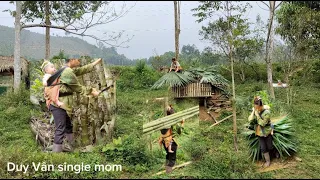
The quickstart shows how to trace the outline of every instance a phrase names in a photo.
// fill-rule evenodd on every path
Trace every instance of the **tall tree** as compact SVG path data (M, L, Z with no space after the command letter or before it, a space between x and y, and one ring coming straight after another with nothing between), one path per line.
M22 2L20 1L16 1L16 10L14 14L15 18L15 37L14 56L14 90L16 93L19 87L20 87L21 81L21 63L20 44L21 26L20 22L21 16L21 12Z
M238 42L238 43L235 49L235 59L238 60L239 68L240 66L240 71L239 75L242 82L244 82L246 78L245 75L245 69L249 67L252 68L255 73L257 77L257 79L260 79L260 76L256 69L252 63L254 58L262 53L262 51L264 43L264 38L262 38L262 34L264 33L263 29L261 25L263 24L260 18L260 16L257 16L256 25L254 29L255 30L250 30L249 25L252 25L252 23L244 22L242 28L243 26L243 35Z
M124 40L118 43L124 32L124 31L117 33L109 33L103 32L104 37L88 32L88 29L105 24L115 21L126 15L133 6L126 8L125 2L118 13L116 10L116 6L109 1L25 1L22 5L22 24L21 28L43 27L46 28L46 58L48 58L50 54L50 28L59 29L64 31L68 34L78 35L84 37L89 37L97 41L111 46L122 47L122 43L128 42L131 38L128 37ZM29 24L27 23L32 23L37 19L42 21L40 23Z
M194 44L192 45L187 44L189 45L183 45L181 50L181 54L183 55L190 56L198 56L200 55L200 51L199 50Z
M283 2L280 8L276 12L276 18L278 25L276 28L276 33L280 35L285 42L292 47L296 57L298 59L319 58L320 56L319 50L320 46L320 29L318 28L320 25L320 9L316 9L315 4L308 5L309 2L301 1L303 2ZM318 1L314 3L319 3Z
M273 27L273 23L275 11L280 5L283 2L280 2L276 7L276 1L269 1L269 5L266 3L262 1L260 1L268 7L269 11L269 17L268 28L266 44L266 55L265 59L267 66L267 73L268 79L267 77L268 83L268 87L271 99L275 99L274 88L273 88L272 69L272 59L271 55L272 55L274 35Z
M51 25L50 16L50 1L45 1L45 24L47 25L46 30L46 48L45 59L49 60L50 58L50 28L49 26Z
M180 27L180 10L181 2L179 1L174 1L174 10L175 30L175 57L178 62L179 58L178 60L179 57L179 43Z
M214 45L218 47L229 59L231 67L232 81L232 92L233 122L234 142L234 146L236 151L238 151L237 138L237 133L236 110L235 103L236 95L235 91L234 72L233 68L235 51L244 33L245 29L245 25L246 19L242 18L242 14L246 12L247 8L251 6L247 3L244 5L238 2L234 1L200 1L201 4L196 8L192 10L198 13L193 14L199 18L196 22L201 22L210 18L215 14L220 13L220 15L218 19L212 22L210 21L207 27L203 26L200 32L204 39L208 40Z

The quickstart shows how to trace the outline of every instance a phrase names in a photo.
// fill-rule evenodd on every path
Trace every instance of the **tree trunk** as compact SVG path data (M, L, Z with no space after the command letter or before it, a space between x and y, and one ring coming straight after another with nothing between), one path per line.
M272 70L272 63L271 58L273 42L273 22L275 6L275 1L269 1L270 5L269 9L270 11L269 18L268 33L266 45L266 60L267 68L268 84L269 92L272 99L275 99L274 89L273 87Z
M234 141L234 145L235 151L238 151L237 136L237 129L236 114L236 110L235 101L236 97L235 90L234 71L233 64L233 55L232 57L233 47L232 40L229 40L229 56L231 64L232 82L232 93L233 91L232 100L233 118L233 125ZM232 16L231 15L231 10L229 8L229 1L226 1L227 5L228 17ZM232 38L230 20L228 20L229 31L230 38Z
M244 67L242 62L239 62L240 66L240 78L242 83L245 82L245 76Z
M46 27L46 46L45 59L48 60L50 59L50 27ZM50 18L50 6L49 1L45 1L45 18L46 18L45 22L47 26L50 26L51 25Z
M180 27L180 8L179 3L178 1L174 1L174 14L175 20L174 18L175 22L175 57L178 62L179 54L179 43Z
M19 89L21 81L21 59L20 44L21 26L21 22L20 24L21 16L21 10L22 2L20 1L16 1L16 5L15 24L15 37L14 56L14 90L16 93L18 89Z

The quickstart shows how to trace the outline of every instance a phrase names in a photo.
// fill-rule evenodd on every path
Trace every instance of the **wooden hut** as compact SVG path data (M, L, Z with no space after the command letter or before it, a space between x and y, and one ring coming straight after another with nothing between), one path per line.
M11 87L13 86L14 76L14 56L0 56L0 87ZM28 69L29 61L22 57L21 58L21 75L22 81L26 83L26 86L29 87L29 73Z
M202 83L198 82L192 82L194 83L190 83L185 86L176 86L172 87L172 89L173 97L177 99L186 98L195 98L199 99L199 118L202 120L215 120L215 118L219 116L219 112L223 109L227 110L231 110L231 102L229 99L228 93L226 93L223 89L221 84Z

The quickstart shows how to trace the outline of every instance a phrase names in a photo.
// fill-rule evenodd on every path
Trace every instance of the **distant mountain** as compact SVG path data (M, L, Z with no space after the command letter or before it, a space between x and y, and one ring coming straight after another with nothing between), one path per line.
M51 49L51 57L59 54L60 50L63 50L65 54L71 57L79 57L85 55L96 57L100 57L104 58L107 62L111 64L122 65L128 65L135 64L135 62L130 60L123 55L119 55L116 50L116 48L100 48L85 41L79 38L75 37L69 37L51 36L50 41ZM36 60L43 59L45 54L45 35L43 34L32 32L28 30L22 30L21 35L21 55L29 60ZM0 25L0 55L9 56L14 54L14 28L9 27Z

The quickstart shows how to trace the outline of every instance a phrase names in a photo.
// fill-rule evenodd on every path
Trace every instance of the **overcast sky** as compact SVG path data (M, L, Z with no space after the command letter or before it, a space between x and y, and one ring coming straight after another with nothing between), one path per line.
M168 51L174 51L174 10L173 1L137 1L133 2L127 1L125 5L130 6L135 5L126 16L118 20L105 25L99 26L99 28L91 29L90 32L98 35L104 32L118 32L125 30L126 35L130 37L134 35L133 39L126 44L130 48L117 48L118 54L123 54L130 59L145 58L155 55L154 53L162 54ZM190 10L198 6L198 1L181 1L181 10L180 25L181 29L180 38L180 50L183 45L194 44L201 50L205 47L211 45L206 42L202 42L200 39L199 32L203 24L195 22L197 18L192 16L193 12ZM245 15L250 21L255 22L256 17L259 13L264 23L267 23L268 17L268 12L265 5L260 1L249 1L252 7ZM14 27L14 18L7 12L2 12L3 10L8 9L15 10L15 5L9 3L9 1L0 1L0 25ZM64 31L61 30L51 29L51 35L59 34L61 36L65 35ZM28 30L44 34L45 32L45 28L29 28ZM82 38L88 42L95 44L96 41L89 38ZM118 2L113 2L118 8L124 3L120 1Z

